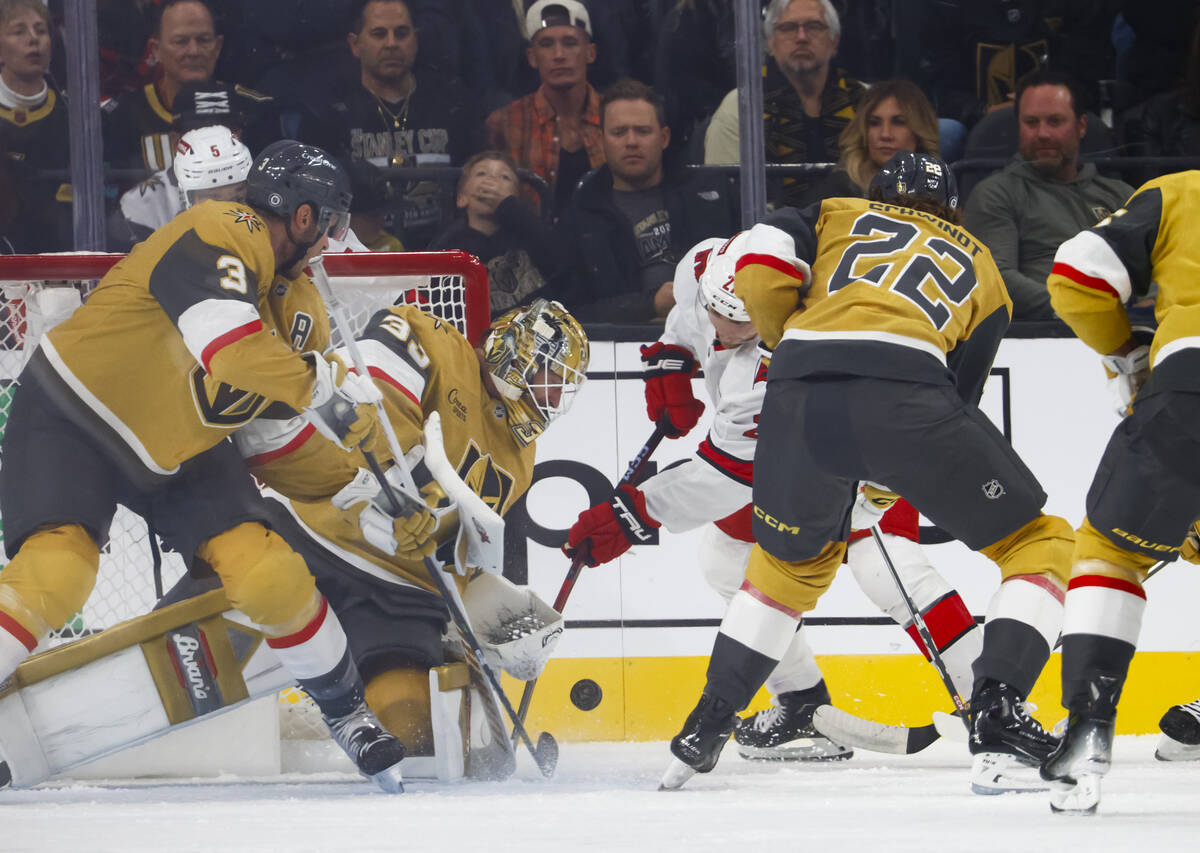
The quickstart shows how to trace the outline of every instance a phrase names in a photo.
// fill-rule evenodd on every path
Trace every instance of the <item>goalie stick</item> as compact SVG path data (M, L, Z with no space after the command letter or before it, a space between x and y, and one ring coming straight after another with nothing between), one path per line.
M630 484L634 482L655 450L665 436L663 429L656 425L652 434L630 462L617 485ZM587 557L586 551L582 550L571 562L568 572L552 606L557 612L562 613ZM528 712L537 678L527 681L523 690L517 713L517 724L523 724ZM515 726L512 736L514 745L517 740L518 734Z
M553 776L558 757L558 744L547 731L540 734L536 748L487 660L470 624L456 588L450 588L442 575L442 567L434 558L426 557L424 563L468 649L476 658L480 669L513 722L517 732L545 777ZM503 531L503 521L469 489L449 464L431 464L427 458L427 465L438 482L459 505L460 527L487 540L486 530ZM403 507L414 501L423 503L381 399L375 403L396 471L400 475L402 499L385 475L374 454L360 448L368 466L377 479L394 512L401 513ZM309 261L313 281L327 306L332 320L359 375L368 378L370 374L340 300L335 295L320 255ZM445 461L439 416L434 411L425 424L426 454Z

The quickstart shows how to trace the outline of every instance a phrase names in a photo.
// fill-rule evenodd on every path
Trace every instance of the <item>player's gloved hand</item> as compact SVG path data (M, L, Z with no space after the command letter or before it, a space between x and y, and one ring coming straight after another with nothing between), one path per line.
M1128 414L1132 402L1141 386L1150 377L1150 349L1148 345L1139 345L1124 356L1106 355L1101 358L1109 378L1108 387L1115 411L1123 418Z
M859 485L858 493L851 514L851 530L865 530L877 525L884 515L895 503L900 497L895 493L878 484L868 481L862 481Z
M303 413L320 433L347 451L353 450L364 443L373 444L380 430L375 403L382 399L382 394L370 379L349 371L337 357L327 359L314 350L303 355L315 366L315 381L311 405Z
M359 524L365 539L374 547L388 554L408 559L419 560L433 555L437 544L433 536L439 521L425 502L416 500L400 489L400 476L393 476L394 467L384 474L402 508L397 512L374 474L366 469L360 469L353 480L332 497L331 501L338 509L347 509L360 503L365 504L359 516Z
M698 363L692 352L681 346L665 344L660 341L641 348L641 357L644 364L645 395L649 419L657 424L668 438L677 438L687 434L696 424L704 410L704 404L695 398L692 389L691 379L698 370Z
M1193 523L1189 528L1188 533L1180 550L1180 557L1189 562L1200 565L1200 521Z
M581 555L587 566L594 567L613 560L629 549L632 545L645 543L651 539L651 530L660 527L660 523L648 515L644 493L630 485L624 484L619 486L609 500L584 511L570 529L567 543L562 549L571 560Z

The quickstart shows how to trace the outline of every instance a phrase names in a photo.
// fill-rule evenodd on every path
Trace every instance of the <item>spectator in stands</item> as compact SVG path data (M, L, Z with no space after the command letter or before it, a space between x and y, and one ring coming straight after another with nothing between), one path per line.
M989 247L1013 299L1013 320L1042 320L1055 318L1045 285L1059 244L1120 208L1133 190L1121 181L1100 176L1093 165L1079 163L1079 146L1087 130L1087 116L1080 110L1071 79L1054 71L1040 71L1026 78L1017 89L1018 152L1011 164L978 184L967 200L965 226Z
M588 67L596 58L596 47L591 38L591 24L587 9L577 0L538 0L528 9L525 25L530 44L526 52L528 63L538 72L541 82L537 90L488 115L486 123L488 147L508 152L518 166L538 174L550 184L554 217L561 215L577 182L591 169L604 163L604 151L601 140L599 95L587 80ZM526 190L526 198L536 204L536 197Z
M854 117L839 136L840 154L838 167L812 189L804 200L805 204L833 197L865 197L868 184L882 166L898 151L911 151L939 156L938 121L931 104L920 89L910 81L899 79L873 83L857 106Z
M439 167L459 165L480 147L481 127L472 101L466 90L455 81L431 75L418 78L412 69L418 53L418 34L405 0L367 0L349 23L348 44L361 69L357 79L348 83L333 101L317 104L300 119L299 138L324 148L346 162L367 161L378 167ZM422 249L440 227L450 192L442 190L435 180L417 178L397 186L396 209L398 238L410 249Z
M1186 73L1182 84L1173 91L1156 96L1130 110L1121 120L1121 133L1125 153L1134 156L1190 156L1200 158L1200 22L1194 30ZM1138 174L1136 183L1140 184L1162 173L1162 169L1147 169Z
M347 167L353 195L350 208L354 234L368 251L400 252L405 249L402 241L388 230L388 208L394 197L391 184L385 179L380 169L368 161L360 160L349 163Z
M836 161L838 154L838 138L853 116L855 107L866 87L858 81L841 75L830 65L840 41L840 21L830 0L771 0L764 17L764 30L771 59L763 84L763 104L767 163L819 163ZM705 139L705 162L711 164L740 162L737 90L727 93L710 122ZM797 204L819 178L808 175L768 181L768 196L777 206Z
M24 202L21 206L23 250L32 252L68 250L73 246L70 177L44 175L45 170L64 170L70 167L67 107L62 95L51 83L46 74L51 58L51 17L42 0L0 0L0 145L7 153L14 182L23 189Z
M737 231L737 215L727 181L688 177L663 170L663 156L670 134L661 97L650 87L629 79L617 82L604 93L601 104L604 153L608 163L587 175L573 196L563 222L564 242L575 254L570 285L563 299L577 319L593 322L641 322L664 318L673 304L674 267L690 247L706 237L727 235Z
M229 107L244 114L245 143L254 151L278 139L281 133L277 114L271 97L239 85L231 86L211 82L224 38L216 33L212 9L205 0L162 0L149 43L149 49L161 74L156 81L103 104L105 159L111 166L159 171L170 166L174 150L171 134L175 114L179 111L174 102L185 85L201 83L223 92Z
M488 268L492 315L496 316L536 298L557 298L558 279L564 273L564 261L550 228L518 195L519 181L515 164L506 152L490 150L473 155L465 165L458 183L456 204L461 217L431 242L430 249L460 249L477 256Z

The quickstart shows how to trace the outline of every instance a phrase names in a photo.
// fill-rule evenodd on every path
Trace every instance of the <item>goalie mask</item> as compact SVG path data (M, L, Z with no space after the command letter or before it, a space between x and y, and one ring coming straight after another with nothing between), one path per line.
M744 254L747 232L740 232L724 242L712 252L704 269L698 277L699 293L705 307L725 318L737 322L749 322L750 318L741 299L737 297L734 291L734 274L737 260Z
M210 198L240 202L245 196L244 184L253 161L248 149L224 126L212 125L187 132L180 137L173 163L173 170L187 208L201 201Z
M588 339L579 323L557 302L539 299L528 306L512 310L494 321L484 344L484 361L507 410L509 425L519 446L528 446L544 431L547 425L567 411L585 378L589 359Z

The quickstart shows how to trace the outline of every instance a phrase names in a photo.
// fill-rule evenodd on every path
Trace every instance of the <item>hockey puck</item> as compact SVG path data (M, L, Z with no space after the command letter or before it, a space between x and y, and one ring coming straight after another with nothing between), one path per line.
M570 690L570 698L572 703L581 710L586 711L592 710L598 706L602 698L602 691L599 685L593 680L585 678L577 681Z

